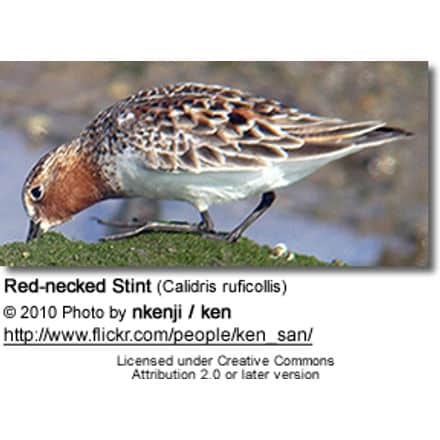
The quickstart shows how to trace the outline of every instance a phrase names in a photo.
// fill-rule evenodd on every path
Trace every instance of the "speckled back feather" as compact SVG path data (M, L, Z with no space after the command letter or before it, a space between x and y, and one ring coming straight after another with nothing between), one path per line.
M293 160L327 154L358 144L367 146L378 145L406 135L405 131L386 127L385 123L376 121L349 123L339 119L314 116L286 106L277 101L250 95L239 90L222 86L191 83L185 83L142 91L118 102L97 115L81 134L81 145L86 148L95 148L100 155L122 153L128 150L133 150L144 155L146 166L154 170L200 172L207 170L266 166L275 161Z

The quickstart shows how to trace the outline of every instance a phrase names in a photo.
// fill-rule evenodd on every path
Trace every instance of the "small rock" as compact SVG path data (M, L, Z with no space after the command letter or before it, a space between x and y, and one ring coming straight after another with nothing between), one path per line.
M283 243L278 243L271 251L271 257L274 258L280 258L285 255L286 255L288 251L287 246Z
M286 261L291 261L295 260L296 256L294 252L289 251L286 257Z

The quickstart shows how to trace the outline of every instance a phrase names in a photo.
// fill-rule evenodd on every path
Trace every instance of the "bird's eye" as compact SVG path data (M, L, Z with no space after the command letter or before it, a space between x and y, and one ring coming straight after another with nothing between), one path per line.
M33 201L37 202L41 200L43 196L43 190L41 186L35 186L37 187L33 187L30 191L30 194Z

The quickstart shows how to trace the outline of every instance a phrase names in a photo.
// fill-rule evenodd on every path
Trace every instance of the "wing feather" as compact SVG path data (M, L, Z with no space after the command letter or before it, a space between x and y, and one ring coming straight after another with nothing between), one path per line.
M392 141L411 134L396 128L391 128L381 121L371 121L351 123L339 119L316 116L285 106L277 101L253 96L231 88L192 83L187 83L143 91L117 103L100 113L82 133L82 142L91 143L104 151L115 154L130 148L143 155L147 168L170 172L177 171L200 172L216 169L237 169L262 167L278 161L295 160L322 155L332 154L355 145L369 147Z

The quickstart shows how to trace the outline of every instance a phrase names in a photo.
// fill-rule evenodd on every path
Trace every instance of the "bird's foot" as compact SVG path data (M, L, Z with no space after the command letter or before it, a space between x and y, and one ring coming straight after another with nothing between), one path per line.
M109 235L101 238L101 241L110 241L133 237L144 233L155 232L168 232L181 233L195 233L204 238L219 240L224 240L231 243L239 239L235 235L230 233L211 230L207 231L198 224L193 224L181 222L166 223L162 222L148 222L129 231L121 233ZM124 225L120 227L129 227Z
M182 222L148 222L131 230L123 233L106 236L101 239L102 241L117 240L131 237L139 235L143 233L154 232L167 232L200 233L198 224L193 224Z
M192 227L196 226L187 222L180 221L160 222L152 222L144 220L140 220L136 217L132 218L131 222L128 222L108 220L96 217L93 217L99 224L112 227L119 228L134 228L138 229L149 224L164 225L185 225L183 226L191 225Z
M216 231L212 228L212 224L207 223L203 221L197 224L176 221L170 222L159 222L151 221L143 223L136 218L133 218L131 222L120 222L107 220L95 217L94 219L100 224L118 228L126 228L131 229L130 231L109 235L101 238L101 241L110 241L133 237L143 233L154 232L194 233L199 235L204 238L219 240L223 240L229 243L237 241L240 236L242 231L235 230L231 232Z
M140 222L137 218L132 218L131 222L122 222L104 219L97 217L92 217L92 219L96 221L99 224L112 227L119 228L136 228L143 224L144 223Z

